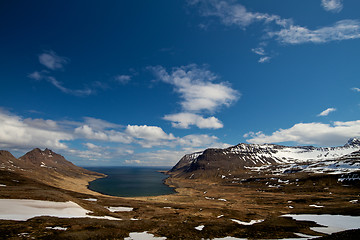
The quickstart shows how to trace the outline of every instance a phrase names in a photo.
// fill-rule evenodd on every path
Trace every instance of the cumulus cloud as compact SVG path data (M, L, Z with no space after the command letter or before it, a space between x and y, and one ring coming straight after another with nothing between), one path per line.
M80 138L95 140L114 142L123 143L128 143L126 144L133 142L133 138L127 134L123 132L112 129L99 129L95 126L85 124L83 125L78 127L74 129L74 133Z
M171 114L164 116L164 119L172 122L173 127L182 128L188 128L193 125L202 128L210 128L214 129L223 127L223 126L220 120L214 117L205 118L199 114L201 113L208 112L214 112L223 106L230 106L233 102L237 101L240 96L239 92L231 88L228 83L224 82L217 83L213 82L219 77L204 67L199 67L195 64L178 67L174 67L169 74L163 66L158 66L148 67L157 77L160 80L166 83L173 85L175 91L180 94L181 99L180 104L182 106L183 112L175 114Z
M128 125L126 128L125 132L134 137L137 138L153 141L162 140L171 140L175 139L174 135L170 133L171 134L166 134L160 127L154 126L140 125L142 126L134 125Z
M150 67L149 68L159 79L174 86L175 91L179 93L182 99L180 103L183 109L188 112L193 112L208 111L213 112L222 106L230 106L230 104L236 101L240 97L240 93L229 86L226 82L214 83L213 81L218 78L215 74L208 70L203 68L199 68L196 64L191 64L191 65L173 68L170 74L162 66Z
M178 144L185 146L198 147L204 147L202 146L213 147L218 146L217 140L219 139L215 136L211 136L204 134L198 134L200 135L195 134L191 134L178 139Z
M339 41L344 40L355 39L360 38L360 22L357 20L342 20L335 23L334 25L326 27L322 27L315 30L311 30L305 27L293 25L287 28L284 28L277 32L270 32L268 33L270 37L275 37L279 42L289 44L317 43L323 43L333 41Z
M50 50L51 51L46 51L38 56L39 62L43 65L49 69L54 70L58 70L63 69L64 65L66 65L69 61L69 59L65 57L58 56L54 51Z
M205 118L197 114L189 113L184 112L184 113L171 114L167 115L164 116L164 119L172 122L172 126L176 128L183 128L187 129L188 128L192 125L194 125L201 129L205 128L214 129L222 128L223 126L222 122L218 119L212 116L212 117Z
M143 159L138 164L147 165L154 165L167 166L164 161L155 158L155 156L172 159L173 163L179 160L182 155L210 147L225 147L229 145L218 142L218 137L205 134L200 134L188 135L181 137L175 137L172 133L167 133L161 128L156 126L138 125L127 125L126 127L100 119L86 117L83 122L57 121L46 119L23 118L0 109L0 147L6 149L20 151L38 147L43 148L50 148L76 158L77 159L108 162L108 161L121 158L127 159L129 164L135 164L136 160ZM135 152L136 145L146 148L156 147L150 155L143 155ZM176 151L181 155L170 155ZM166 148L168 149L157 150L160 148ZM145 156L145 158L139 158Z
M350 121L346 122L336 121L331 124L317 123L300 123L296 124L290 128L286 129L280 129L274 132L270 135L265 135L264 133L260 132L255 133L251 132L244 135L245 138L250 138L246 142L259 144L270 143L293 142L300 144L314 144L322 146L328 146L343 145L349 138L356 137L360 137L360 119L355 121Z
M19 149L25 149L39 147L46 148L61 149L65 149L69 147L63 141L74 140L72 134L65 132L58 128L57 123L51 120L37 119L32 119L30 118L24 119L16 115L7 112L0 109L0 148Z
M321 0L321 6L327 11L333 12L337 13L341 11L343 7L343 0Z
M183 145L183 149L164 149L135 154L129 159L125 161L127 164L132 165L155 166L174 166L184 155L205 150L207 148L225 148L230 146L229 144L217 142L218 138L214 136L202 135L188 135L178 140L180 141L177 144Z
M316 116L328 116L329 114L330 113L336 111L336 108L327 108L327 109L323 111L319 114Z

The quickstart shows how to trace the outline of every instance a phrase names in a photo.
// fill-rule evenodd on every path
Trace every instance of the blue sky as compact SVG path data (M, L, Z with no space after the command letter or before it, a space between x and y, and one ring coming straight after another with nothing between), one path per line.
M79 165L172 166L185 154L211 147L225 147L243 142L297 145L334 146L345 144L348 138L360 136L360 14L360 2L356 0L241 0L139 1L15 1L0 2L0 97L0 148L9 150L18 156L36 147L52 149Z

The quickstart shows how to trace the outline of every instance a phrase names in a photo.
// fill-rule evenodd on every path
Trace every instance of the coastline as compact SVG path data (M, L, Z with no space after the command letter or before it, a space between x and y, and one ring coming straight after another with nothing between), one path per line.
M103 192L90 189L90 183L98 179L109 177L109 176L100 172L93 171L95 170L93 169L90 170L96 173L100 173L104 175L104 176L94 178L87 181L85 185L86 189L84 192L84 183L81 187L82 190L80 190L81 193L85 193L89 194L106 196L108 197L123 198L121 199L145 200L149 198L151 198L163 196L169 196L178 193L178 192L173 184L171 187L168 183L168 179L172 176L168 174L168 170L154 170L154 172L160 173L166 177L160 181L162 182L158 184L163 184L165 187L170 189L171 193L159 194L155 193L144 196L123 196L111 195Z

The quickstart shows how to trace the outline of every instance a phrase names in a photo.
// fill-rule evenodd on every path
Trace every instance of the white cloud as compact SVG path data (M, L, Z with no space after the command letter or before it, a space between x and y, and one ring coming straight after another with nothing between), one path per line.
M342 20L337 22L332 26L319 28L315 30L311 30L305 27L298 26L292 25L277 32L270 32L268 33L270 37L276 37L279 42L290 44L315 43L323 43L333 41L337 41L360 38L360 22L357 20Z
M230 106L233 102L237 101L241 94L237 91L231 88L226 82L214 83L214 81L219 77L205 68L200 68L194 64L185 66L175 67L169 74L163 66L147 67L162 81L168 83L174 86L174 90L179 93L182 100L180 103L184 111L181 113L165 115L164 119L172 122L173 127L182 128L189 128L189 126L194 125L200 128L222 128L223 126L220 120L215 117L211 117L205 118L198 114L202 112L214 112L223 106Z
M117 82L122 84L126 84L130 81L132 77L129 75L118 75L114 77L115 81L117 81Z
M36 72L34 72L30 74L28 74L28 77L36 80L40 80L43 79L44 76L42 72L34 71Z
M271 57L267 56L263 57L261 57L258 61L259 63L263 63L268 62L270 61Z
M130 135L136 138L138 138L152 141L163 140L172 140L176 138L170 133L171 134L166 134L160 127L154 126L140 125L142 126L134 125L128 125L126 128L125 132Z
M163 149L161 150L154 151L148 152L135 154L133 157L135 159L129 159L125 160L125 163L131 165L153 166L174 166L181 158L183 156L188 153L191 153L184 150L178 150L180 151Z
M321 0L321 6L327 11L329 11L337 13L341 11L343 7L343 1L341 0Z
M38 56L39 58L39 62L46 67L52 70L56 70L63 69L64 65L68 63L69 62L68 58L59 56L53 51L51 49L50 51L46 51Z
M102 141L108 140L108 135L101 131L96 131L92 129L89 125L84 125L75 129L74 132L76 134L87 139L100 140L104 140Z
M169 165L160 159L156 159L156 156L162 156L168 162L170 158L175 163L186 153L196 151L210 147L226 147L230 145L218 142L218 137L204 134L198 135L187 135L183 137L175 137L172 133L167 133L161 128L156 126L138 125L129 125L125 127L121 125L108 122L101 119L86 117L83 122L59 121L44 119L23 118L0 109L0 148L17 151L28 150L31 148L49 148L77 159L108 162L106 164L113 160L127 158L129 164L141 159L139 164L144 165L156 165L160 166ZM136 153L136 143L145 148L159 147L168 149L157 150L149 155ZM180 155L175 155L177 151Z
M124 126L117 124L113 123L100 119L89 117L84 117L85 123L86 124L90 126L94 129L99 130L110 129L121 128Z
M360 88L355 87L353 88L351 89L356 92L360 92Z
M178 139L177 143L184 146L195 147L213 147L218 146L217 140L219 139L215 136L211 136L204 134L196 135L198 134L191 134Z
M72 134L65 132L58 128L56 123L52 120L34 119L26 118L28 119L23 119L16 115L0 110L0 148L21 149L25 149L38 147L42 148L65 149L68 147L63 141L72 140L74 139Z
M246 142L259 144L268 143L295 142L299 144L314 144L322 146L330 146L341 145L345 144L348 139L354 137L360 137L360 119L355 121L342 122L338 121L331 124L317 123L300 123L296 124L290 128L286 129L280 129L274 132L270 135L266 135L261 132L255 133L250 132L244 135L245 138L252 137Z
M94 93L94 91L88 88L80 89L71 89L64 87L62 82L58 81L55 77L51 76L48 75L49 72L45 70L44 70L40 72L36 71L28 75L28 77L37 80L44 80L50 83L58 89L64 93L76 96L86 96L90 95Z
M196 0L194 1L189 1L190 5L199 5L200 14L204 16L216 17L220 18L221 22L225 25L235 25L244 28L255 22L274 23L280 26L285 26L289 25L292 21L288 19L283 19L276 15L271 15L264 13L253 12L249 11L242 5L232 0L228 1L218 0Z
M105 141L123 143L129 144L129 143L133 142L133 138L127 134L120 131L117 131L113 129L103 130L105 129L99 129L98 130L96 126L90 126L86 124L83 125L78 127L74 129L74 133L80 138L84 138L87 139Z
M183 112L183 113L172 114L166 115L165 114L164 119L172 122L172 126L176 128L184 128L186 129L193 125L197 126L198 128L205 129L203 128L216 129L224 127L220 120L212 116L212 117L205 118L197 114Z
M358 20L342 20L337 22L331 26L318 28L314 30L299 25L295 25L293 19L285 19L277 15L250 11L244 6L238 3L234 0L188 0L189 5L197 6L201 15L205 17L217 17L224 26L237 26L244 30L252 24L259 23L263 27L263 31L267 34L261 38L264 40L269 41L273 39L278 42L288 44L320 43L324 43L332 41L339 41L360 38L360 24ZM322 0L322 5L327 11L340 12L343 6L341 0ZM257 61L260 63L268 62L271 58L271 56L267 56L262 48L255 48L251 50L262 57Z
M88 88L82 89L76 89L78 90L71 89L64 87L62 83L56 80L54 77L50 76L45 78L47 79L47 81L51 83L54 86L63 92L69 94L77 96L85 96L90 95L94 92L92 90Z
M260 47L252 49L251 48L252 52L253 52L258 55L262 56L266 55L264 48Z
M336 108L327 108L327 109L323 111L319 114L316 116L328 116L329 114L330 113L336 111Z
M232 88L225 82L213 83L214 80L218 78L215 74L203 68L199 68L196 64L173 68L170 74L161 66L149 67L159 79L174 86L175 91L179 93L182 99L180 103L183 109L187 112L193 112L208 111L213 112L222 106L230 106L230 104L236 101L240 97L240 93Z

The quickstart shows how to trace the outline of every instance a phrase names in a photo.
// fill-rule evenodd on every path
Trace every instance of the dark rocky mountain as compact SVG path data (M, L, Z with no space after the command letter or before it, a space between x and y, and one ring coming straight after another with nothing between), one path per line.
M332 164L340 169L340 165L344 167L343 171L360 168L359 158L357 153L360 149L360 140L356 138L351 138L344 146L334 147L317 147L309 146L293 147L271 144L247 144L243 143L224 149L207 149L204 151L185 155L168 173L175 177L195 178L208 177L221 177L230 174L232 172L270 170L274 172L284 171L296 167L301 170L316 171L315 164L319 167L321 165L328 168Z
M105 176L104 174L93 172L77 166L67 160L62 156L49 149L42 150L38 148L36 148L17 159L9 151L0 150L0 170L4 170L18 173L33 179L53 186L71 189L76 186L76 182L81 181L90 181ZM66 187L63 186L66 182Z

